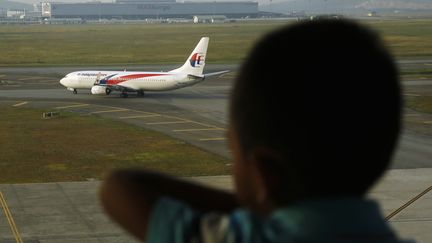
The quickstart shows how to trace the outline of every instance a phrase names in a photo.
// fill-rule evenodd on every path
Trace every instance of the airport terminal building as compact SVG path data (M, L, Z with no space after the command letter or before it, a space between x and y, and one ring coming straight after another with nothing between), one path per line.
M196 15L224 15L230 18L255 17L258 15L258 2L175 2L175 0L119 0L115 3L103 3L99 2L83 3L44 3L42 8L44 8L43 17L60 18L80 18L85 20L96 19L139 19L178 18L191 18Z

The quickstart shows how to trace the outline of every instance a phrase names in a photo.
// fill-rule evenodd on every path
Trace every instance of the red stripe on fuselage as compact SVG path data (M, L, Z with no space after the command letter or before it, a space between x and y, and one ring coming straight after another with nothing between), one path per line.
M169 74L130 74L132 75L127 75L118 77L114 77L108 80L107 83L109 85L116 85L123 82L135 79L150 77L159 76L164 76Z

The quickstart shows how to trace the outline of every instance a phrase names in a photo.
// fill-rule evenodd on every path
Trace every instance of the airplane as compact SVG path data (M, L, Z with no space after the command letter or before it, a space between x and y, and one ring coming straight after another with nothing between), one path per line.
M98 95L103 94L108 95L113 91L121 91L121 97L128 98L128 92L137 92L138 96L143 96L145 91L164 91L173 90L194 85L203 81L207 78L213 76L219 76L230 71L228 70L211 73L203 74L205 63L207 49L209 41L209 37L202 37L184 64L179 68L166 72L148 72L112 71L78 71L70 73L60 80L60 83L75 94L77 94L77 89L90 89L92 94Z

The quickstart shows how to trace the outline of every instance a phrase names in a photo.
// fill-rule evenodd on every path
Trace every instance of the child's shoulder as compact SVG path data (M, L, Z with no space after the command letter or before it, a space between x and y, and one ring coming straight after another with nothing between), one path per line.
M372 242L401 243L385 221L380 212L379 207L375 202L367 200L350 199L336 200L328 200L305 203L276 210L266 218L260 217L246 209L238 209L230 214L214 213L202 213L193 209L183 202L169 198L162 198L157 202L152 214L150 223L148 243L159 242L174 242L233 243L264 242L268 243L279 242L293 243L332 242L336 243L351 242Z

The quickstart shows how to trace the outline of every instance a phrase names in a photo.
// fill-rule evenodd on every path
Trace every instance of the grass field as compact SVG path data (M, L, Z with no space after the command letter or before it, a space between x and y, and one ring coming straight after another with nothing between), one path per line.
M367 22L371 27L377 30L381 33L390 49L394 54L396 56L400 58L413 58L432 57L432 19L416 19L414 20L400 20L378 21Z
M208 57L208 63L237 63L241 62L256 40L264 34L287 23L288 22L271 22L236 23L214 24L156 24L78 25L0 25L0 66L75 65L109 65L116 64L120 65L158 63L182 63L201 36L211 36ZM393 20L391 21L368 21L367 23L384 35L386 41L390 48L399 58L432 57L432 20Z
M418 97L405 97L405 100L406 106L419 112L432 114L432 96L420 96Z
M205 24L201 25L183 24L157 24L105 25L48 25L26 26L0 26L0 65L6 66L11 65L86 65L121 64L164 63L183 63L201 36L210 36L211 38L208 54L208 61L212 63L237 63L242 59L255 41L264 33L282 24L280 23L262 23L258 24Z
M411 80L432 79L432 69L428 68L417 68L419 69L409 70L401 70L401 72L400 73L403 78L403 80Z
M44 111L35 109L0 106L2 113L0 117L0 149L1 153L0 166L0 183L19 183L42 182L77 181L102 178L106 172L113 168L130 167L150 168L181 176L213 175L230 174L230 169L227 159L211 154L191 145L156 132L147 130L123 123L90 116L81 116L69 113L62 113L59 118L51 119L42 119L40 114Z
M432 114L432 95L427 95L423 96L404 96L405 101L405 105L409 108L420 113L413 116L404 116L404 126L405 128L427 136L432 136L432 123L430 117ZM428 113L430 115L423 116Z

